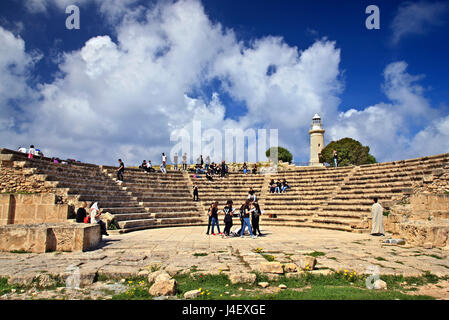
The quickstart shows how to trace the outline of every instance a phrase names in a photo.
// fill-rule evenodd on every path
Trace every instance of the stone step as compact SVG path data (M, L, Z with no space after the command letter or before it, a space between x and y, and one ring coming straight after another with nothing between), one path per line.
M191 225L191 223L204 223L204 219L198 216L199 217L182 217L164 218L160 218L156 219L158 227L160 225L171 225L180 224Z
M137 220L145 220L155 218L149 213L124 213L120 214L115 214L114 216L117 221L118 222L122 221Z
M328 205L323 208L326 208L322 211L329 212L349 211L354 212L370 212L372 204L363 206L359 205L355 205L353 206L343 205L339 206L333 205Z
M157 224L157 223L156 219L150 218L148 219L142 219L132 220L118 221L118 224L121 229L125 229L137 227L148 226L153 226Z
M96 194L83 194L79 195L79 201L95 201L102 202L117 201L121 202L136 201L137 199L136 197L132 197L128 195L124 196L118 195L116 196Z
M195 211L195 212L199 210L198 207L194 206L181 206L177 207L167 206L166 207L162 206L147 206L146 204L145 209L152 213L165 212L166 212L169 210L171 212L178 212Z
M101 204L101 208L109 208L111 209L116 208L135 207L142 207L135 201L124 201L126 202L120 201L115 201L111 200L109 201L101 201L100 206Z
M261 227L262 229L264 225L271 226L281 226L298 227L315 228L326 229L342 231L353 232L352 228L344 225L334 224L327 224L307 222L284 221L275 221L278 219L271 219L269 220L270 221L266 220L262 223L261 221Z
M74 194L79 195L87 195L94 194L100 196L107 197L105 196L116 197L131 197L131 193L124 191L119 188L97 189L92 188L78 189L68 188L67 194L70 195Z
M318 211L318 216L323 217L329 218L330 217L343 218L362 219L368 215L365 213L360 212L342 211L321 211L323 212Z
M110 212L110 213L119 215L120 214L124 214L143 213L147 213L147 211L144 207L138 206L134 207L130 206L132 207L103 207L103 211L106 212Z
M194 217L198 218L205 214L203 214L197 211L189 211L185 212L179 211L181 212L167 212L153 213L152 212L151 217L158 219L163 218L175 218L190 217Z

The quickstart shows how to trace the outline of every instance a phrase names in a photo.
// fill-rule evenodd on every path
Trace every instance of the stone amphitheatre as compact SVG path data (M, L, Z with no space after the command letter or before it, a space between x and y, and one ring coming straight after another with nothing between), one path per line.
M79 268L81 288L95 285L98 280L106 277L123 279L165 271L171 276L178 274L227 274L233 283L255 282L255 273L262 273L271 280L281 277L293 277L306 272L323 276L340 270L350 270L359 274L367 274L370 267L377 266L381 276L417 277L431 274L439 278L438 282L419 288L418 292L445 299L449 298L449 250L449 153L407 160L348 167L300 167L280 162L276 174L244 174L237 171L239 164L231 165L229 177L209 182L204 178L196 178L190 172L169 170L167 174L146 173L139 169L126 168L124 182L116 182L114 167L75 162L66 164L55 164L46 159L27 159L26 154L0 148L0 254L0 278L8 278L8 284L28 284L51 279L66 279L68 266ZM221 208L229 198L239 205L246 199L250 186L255 190L264 213L260 222L263 238L224 238L206 235L207 209L211 201L218 201ZM101 238L98 225L75 224L73 214L83 200L90 204L97 200L106 213L110 236ZM372 197L377 197L384 208L385 237L370 236ZM269 193L268 186L270 179L287 179L291 188L287 193ZM28 298L38 292L27 290L23 294L8 292L2 299ZM193 183L198 184L200 201L192 201ZM404 239L401 244L385 243L387 239ZM43 297L57 298L56 294Z

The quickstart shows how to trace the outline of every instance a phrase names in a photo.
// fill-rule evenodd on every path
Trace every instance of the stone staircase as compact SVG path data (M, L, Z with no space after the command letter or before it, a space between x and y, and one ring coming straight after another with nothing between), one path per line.
M125 229L129 228L135 225L137 220L143 220L151 217L142 206L137 201L137 197L133 196L130 192L125 190L106 175L103 172L99 166L79 163L59 164L52 163L48 161L35 159L27 159L23 161L16 161L14 165L24 168L32 168L35 174L43 175L46 184L51 185L54 189L56 194L64 198L77 209L82 201L86 201L89 205L98 200L100 208L114 215L120 228Z
M116 181L116 167L102 166L77 162L66 164L51 163L48 158L41 159L27 159L25 154L5 149L0 149L1 161L12 163L14 167L40 177L55 193L77 208L82 200L90 203L98 200L101 207L115 216L120 229L112 232L120 233L151 228L181 226L204 225L207 221L206 210L214 200L218 202L221 209L229 198L233 201L236 209L247 199L250 186L254 189L264 212L261 218L261 225L323 228L347 231L369 231L366 225L362 226L361 222L369 220L373 196L378 198L380 203L387 208L390 203L433 181L437 171L447 173L449 165L449 154L354 167L329 168L321 167L299 167L271 174L247 174L232 172L229 177L224 178L214 177L214 182L209 182L203 174L198 179L188 172L171 171L166 174L157 173L147 173L139 169L126 168L123 183ZM270 194L268 181L286 178L291 188L284 194ZM193 183L199 186L199 202L192 202Z
M208 181L203 173L198 176L201 178L195 178L192 173L188 174L191 185L197 184L199 191L199 201L204 209L204 214L203 216L207 218L207 210L214 201L218 202L219 209L222 209L226 204L227 200L232 200L234 208L240 208L240 207L248 197L248 192L252 186L257 198L260 198L264 176L257 174L249 174L237 173L233 172L227 177L213 177L214 181Z
M322 223L318 217L318 213L321 208L331 197L337 188L341 185L348 175L353 169L353 167L336 168L317 168L305 167L297 170L282 172L268 176L268 180L273 179L274 181L285 179L291 188L285 193L266 193L266 199L262 202L264 213L261 217L261 225L308 227L328 228L332 229L349 231L347 228L337 223L330 224ZM269 185L267 184L263 187L269 189Z
M436 170L443 170L449 163L449 153L436 156L355 167L333 168L309 168L272 175L273 180L286 178L292 189L283 194L268 194L265 204L265 214L260 225L285 225L324 228L347 231L370 232L367 226L361 227L361 222L369 220L371 214L372 198L377 197L382 205L388 209L388 203L400 199L405 195L410 194L414 188L422 186L427 181L433 181L432 173ZM277 218L268 218L269 214L276 214Z
M147 173L140 169L126 168L123 182L116 182L116 172L117 168L104 166L101 168L105 174L125 191L131 194L145 211L145 216L128 222L133 225L125 225L120 232L126 232L150 228L162 227L183 226L203 225L202 212L201 208L196 203L192 201L191 191L188 186L188 181L181 171L173 171L163 174L159 172Z
M426 177L430 177L430 181L433 181L432 172L437 169L442 169L449 164L449 154L423 158L360 166L354 174L341 186L340 191L331 198L318 214L319 218L330 223L337 221L354 231L357 227L357 223L364 219L368 221L371 217L371 207L373 203L372 198L377 197L380 203L388 209L388 204L392 201L398 200L407 195L412 193L414 188L423 186Z

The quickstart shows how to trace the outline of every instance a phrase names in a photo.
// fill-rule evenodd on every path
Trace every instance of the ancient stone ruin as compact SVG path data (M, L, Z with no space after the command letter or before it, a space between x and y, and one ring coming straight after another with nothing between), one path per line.
M116 182L114 167L82 163L55 164L46 159L27 159L25 154L5 149L0 149L1 182L0 187L2 193L35 192L52 203L53 209L44 208L45 204L36 204L36 208L23 211L18 204L15 217L12 221L11 214L1 211L0 224L58 222L72 217L80 202L85 201L90 204L98 200L105 212L109 212L117 223L118 229L109 232L121 233L150 228L205 225L207 221L206 210L212 201L218 201L220 207L225 205L226 200L232 199L237 207L247 198L249 187L253 188L264 211L261 225L320 228L356 232L370 232L372 198L377 197L384 208L386 231L419 245L447 246L448 187L449 154L369 165L336 168L314 167L297 167L293 165L280 165L277 173L265 174L245 174L237 172L239 165L231 165L231 175L217 183L207 181L204 176L199 178L190 173L170 170L167 174L145 172L139 169L126 168L124 182ZM286 194L273 194L268 192L268 181L286 178L291 188ZM198 184L200 201L192 202L193 183ZM11 198L22 199L16 196L4 195ZM53 216L57 221L47 220Z

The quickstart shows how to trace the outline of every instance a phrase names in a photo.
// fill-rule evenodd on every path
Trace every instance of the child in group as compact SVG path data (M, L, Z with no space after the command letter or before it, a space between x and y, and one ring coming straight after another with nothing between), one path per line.
M258 236L262 236L259 226L259 219L262 212L259 205L257 201L255 201L251 204L250 209L252 219L251 221L253 229L253 234L256 234L258 231Z
M275 191L276 185L274 181L274 179L271 179L269 186L270 190L269 191L270 193L274 193Z
M218 234L220 235L222 234L220 231L218 220L218 203L219 202L215 201L212 206L211 211L211 219L212 231L212 235L215 235L214 230L214 226L216 225L218 230Z
M235 209L232 208L232 204L233 204L232 200L228 200L223 210L225 216L224 219L225 227L224 231L224 235L227 237L229 237L231 228L233 224L232 217L235 210Z
M256 201L256 196L255 192L251 186L250 189L248 193L248 200L252 201Z
M213 203L212 203L209 208L208 211L208 226L207 230L206 235L209 235L210 227L211 227L212 217L211 215L212 211Z
M287 189L291 188L290 187L287 183L286 179L283 179L281 188L281 192L284 193L288 190Z
M248 227L249 232L251 236L252 239L256 238L256 236L254 236L252 232L252 228L249 220L250 212L249 214L250 207L249 209L250 203L249 199L248 201L247 199L240 209L243 220L243 224L241 230L240 237L244 237L245 227Z

